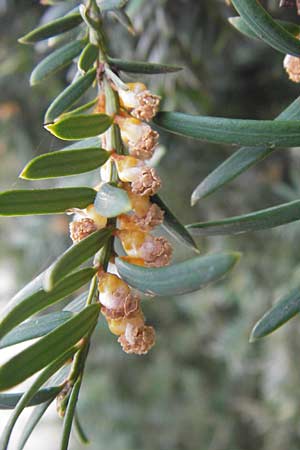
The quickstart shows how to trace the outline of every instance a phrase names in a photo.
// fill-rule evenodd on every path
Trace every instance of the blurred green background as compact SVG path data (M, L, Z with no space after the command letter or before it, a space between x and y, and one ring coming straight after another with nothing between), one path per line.
M253 325L278 297L298 282L300 277L300 227L295 223L278 229L228 238L216 237L198 241L203 251L229 249L243 251L241 263L227 279L203 291L182 297L146 300L143 307L149 322L156 327L158 344L146 357L125 356L102 320L95 335L79 404L79 414L92 441L90 449L127 450L283 450L298 450L300 445L300 336L297 318L262 342L249 344L248 339ZM136 37L129 36L111 17L107 18L107 29L112 55L184 65L185 69L179 75L142 77L143 81L164 97L164 108L199 114L258 119L272 119L298 95L298 87L289 81L282 68L283 56L259 42L247 40L230 27L226 19L235 13L222 0L129 0L128 12L138 32ZM28 81L31 69L41 57L46 45L38 45L36 50L17 44L17 38L38 24L45 9L36 1L0 0L0 190L25 186L17 176L27 161L36 155L62 146L42 129L42 117L48 103L63 87L72 74L67 70L45 84L31 89ZM300 195L299 149L280 151L192 209L189 200L193 187L235 150L228 146L217 146L163 134L161 141L166 151L159 168L163 181L162 197L184 223L218 218L245 213L296 198ZM67 234L68 218L59 216L0 219L0 302L7 302L12 294L45 267L70 244ZM277 0L261 2L277 17L300 21L293 10L279 10ZM79 181L93 185L96 174L59 181L56 185L76 185ZM60 419L48 419L56 443L60 432ZM39 449L45 437L42 427L35 440ZM71 448L77 450L82 446L74 439ZM124 76L125 82L141 78Z

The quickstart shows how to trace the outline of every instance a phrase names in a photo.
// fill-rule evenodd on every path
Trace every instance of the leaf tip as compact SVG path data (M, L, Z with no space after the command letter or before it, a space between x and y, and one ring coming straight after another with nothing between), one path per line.
M199 255L201 253L199 248L198 247L196 243L194 243L193 247L192 247L195 253Z
M17 42L18 40L18 43L23 44L30 44L31 42L27 40L26 36L27 35L23 36L19 38L18 38Z
M252 343L264 337L265 337L273 331L275 330L266 330L265 325L265 316L267 315L265 315L260 319L257 321L252 330L249 338L249 342Z
M249 343L252 344L256 342L257 340L257 338L251 333L250 337L249 338Z
M240 260L242 256L242 253L240 252L235 251L237 252L231 252L231 254L234 260L234 264L237 264Z
M229 23L234 26L234 23L240 18L238 17L234 16L236 17L229 17L228 20Z
M134 27L132 26L130 26L127 28L129 33L133 36L136 36L137 34L137 33Z
M54 284L52 275L52 271L51 270L47 270L43 278L42 286L43 286L44 291L49 292L54 288Z
M30 86L32 86L32 87L38 84L38 82L35 77L34 73L32 73L29 80Z
M29 180L27 179L29 179L26 175L26 171L27 165L20 173L18 177L21 179Z
M194 207L196 204L198 200L198 199L194 193L193 193L191 197L191 203L190 201L191 207Z
M260 339L260 338L264 336L260 336L257 332L257 323L252 330L249 338L249 343L253 343Z
M46 123L43 125L45 129L53 135L57 137L57 135L55 131L55 124L53 123Z
M202 199L206 196L206 193L204 189L202 188L204 187L202 183L201 184L197 186L197 187L193 192L191 196L191 205L192 207L195 206L198 201Z
M54 124L54 118L51 117L49 113L50 111L51 105L46 112L44 118L44 124L48 125L49 123L49 125Z
M234 269L239 262L241 258L242 254L243 253L231 251L227 253L228 257L231 258L231 263L230 261L228 271L230 271Z

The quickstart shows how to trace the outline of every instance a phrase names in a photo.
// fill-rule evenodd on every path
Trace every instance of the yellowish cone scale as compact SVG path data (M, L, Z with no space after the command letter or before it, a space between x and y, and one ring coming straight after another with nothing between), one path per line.
M140 257L140 249L144 243L147 236L147 233L145 233L141 231L134 231L120 230L122 231L118 232L118 236L120 239L124 249L128 256L134 257L135 258Z
M143 165L143 163L138 159L131 156L123 156L115 155L114 158L113 158L117 169L118 175L121 181L126 182L131 182L137 179L138 175L139 177L140 170Z
M105 113L106 109L105 103L106 105L105 97L104 93L100 93L98 97L98 100L96 105L94 109L94 112L97 113Z
M126 215L127 214L123 214L118 217L118 229L123 230L133 231L139 229L137 223L132 220L132 216Z
M144 267L146 266L144 259L140 258L130 257L132 256L123 256L120 258L127 262L131 264L132 264Z
M93 204L91 204L86 208L86 212L88 216L88 217L94 221L98 229L101 229L106 227L107 223L107 218L102 216L99 214L97 212Z
M124 143L127 148L129 155L137 158L141 160L149 160L153 155L156 147L158 143L159 134L155 131L147 124L136 118L132 117L116 116L114 121L119 125L122 139Z
M107 323L110 331L115 335L119 336L125 332L126 328L126 322L123 318L119 319L113 319L107 318Z
M126 84L129 90L130 90L136 93L139 93L147 89L145 84L141 82L130 82Z
M143 135L146 129L150 128L149 125L145 124L140 120L133 117L122 117L120 116L114 121L119 125L122 139L126 145L130 142L137 142Z
M104 273L101 277L98 284L99 293L101 294L106 293L113 294L118 288L122 287L128 291L127 293L128 295L130 290L127 284L120 278L117 275L109 273Z
M166 239L162 237L156 237L146 232L141 231L121 230L118 234L124 249L128 256L135 258L140 258L144 260L146 266L157 267L161 267L169 264L172 253L172 248Z
M138 106L138 102L136 96L147 89L145 85L142 83L139 82L135 83L128 83L126 84L128 88L127 90L119 90L119 92L120 106L126 108L134 108Z
M150 198L149 196L141 196L133 193L128 189L126 189L132 206L132 208L138 217L144 217L147 213L151 205Z
M112 164L112 158L110 158L101 166L100 171L100 173L102 182L109 182L111 181L113 165Z
M99 297L100 303L109 309L118 308L122 302L130 293L130 289L128 285L121 279L116 275L109 273L104 273L100 278L98 283Z
M113 319L107 318L107 321L110 331L114 334L119 336L125 333L127 325L130 325L134 327L142 327L144 324L144 317L141 311L139 311L131 317L129 318Z
M121 133L122 139L127 145L130 140L137 140L142 136L144 124L140 120L133 117L128 117L116 116L115 118L115 122L119 125Z

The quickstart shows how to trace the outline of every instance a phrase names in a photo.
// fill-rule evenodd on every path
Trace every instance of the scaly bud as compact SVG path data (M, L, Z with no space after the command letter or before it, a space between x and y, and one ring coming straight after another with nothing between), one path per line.
M65 415L66 409L68 405L69 400L72 389L72 387L69 382L67 382L56 398L56 409L59 416L59 417L63 418Z
M131 117L127 117L117 116L115 120L118 125L119 125L122 139L127 146L129 151L130 155L135 157L141 160L146 160L151 158L157 145L158 141L159 135L156 131L152 130L150 126L144 123L137 119Z
M95 113L105 113L106 109L106 103L105 94L102 92L101 92L98 97L97 103L94 110Z
M160 101L160 97L151 93L146 87L143 83L127 83L128 90L119 89L118 91L121 105L130 111L133 116L141 120L150 121L157 113Z

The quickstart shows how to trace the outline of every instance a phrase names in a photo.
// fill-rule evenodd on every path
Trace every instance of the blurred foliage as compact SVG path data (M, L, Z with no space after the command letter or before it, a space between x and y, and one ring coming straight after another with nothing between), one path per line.
M190 450L197 448L208 450L280 450L284 447L290 450L298 450L300 443L299 418L299 364L296 356L300 349L297 319L258 344L248 344L248 337L253 324L277 297L300 279L300 256L297 244L300 235L297 223L274 230L228 238L210 238L199 242L203 249L237 249L244 253L242 263L229 279L202 292L178 298L145 300L145 313L158 332L157 346L148 356L142 357L124 355L101 320L94 342L79 406L79 413L92 440L91 449L106 448L113 450L159 449ZM232 13L223 0L175 0L131 0L128 11L138 32L136 37L130 37L111 19L108 31L113 56L122 56L183 65L185 69L180 75L144 77L164 97L165 109L177 109L185 112L244 118L273 118L297 96L297 87L291 84L283 72L281 55L259 42L247 40L230 27L226 20ZM223 190L191 209L189 205L190 194L197 183L232 152L232 148L205 144L168 135L162 137L167 151L160 168L164 180L163 195L178 216L185 222L214 219L248 212L275 204L299 194L299 157L297 152L278 151L266 161L237 179ZM30 89L28 81L30 71L37 57L31 49L17 44L16 39L36 24L43 8L35 1L0 0L0 151L2 162L0 167L1 189L23 186L16 176L30 157L49 148L56 148L56 142L42 131L41 119L48 103L69 76L68 72L38 88ZM0 294L0 299L7 301L8 295L39 271L42 258L46 254L45 266L66 246L67 221L61 217L1 219L0 274L7 286ZM279 10L277 0L267 3L276 17L297 19L293 11Z

